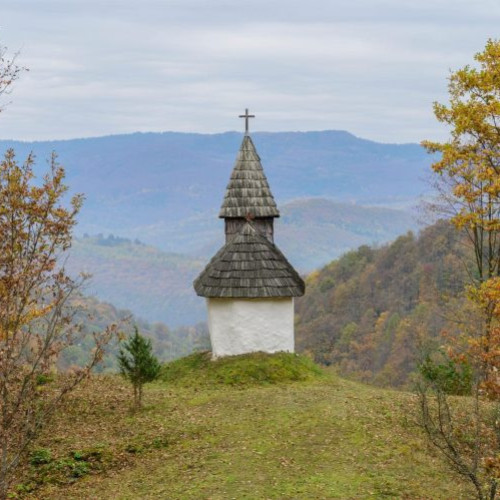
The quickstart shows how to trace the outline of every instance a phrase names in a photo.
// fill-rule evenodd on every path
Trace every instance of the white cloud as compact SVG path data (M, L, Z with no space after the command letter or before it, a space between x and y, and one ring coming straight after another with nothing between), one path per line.
M0 117L0 138L64 138L146 130L168 130L214 132L240 128L236 115L246 106L259 113L254 128L264 130L346 129L361 136L388 142L416 141L444 133L432 116L432 100L445 100L448 71L472 62L472 55L483 48L487 38L497 36L500 17L500 4L495 0L466 1L460 0L425 0L418 2L403 0L312 0L308 2L293 0L210 0L143 0L139 2L128 0L50 0L46 1L4 0L0 22L0 41L14 50L21 47L21 62L31 69L16 85L12 103Z

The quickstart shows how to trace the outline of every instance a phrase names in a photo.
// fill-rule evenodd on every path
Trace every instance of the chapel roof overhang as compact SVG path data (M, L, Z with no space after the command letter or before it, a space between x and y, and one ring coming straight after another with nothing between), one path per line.
M254 217L279 217L279 212L262 167L261 162L250 136L246 134L243 139L226 191L219 215L220 218L245 218L249 216Z
M238 233L218 251L193 284L197 295L212 298L262 298L293 297L302 296L306 290L304 282L297 272L277 247L257 232L251 223L247 222Z

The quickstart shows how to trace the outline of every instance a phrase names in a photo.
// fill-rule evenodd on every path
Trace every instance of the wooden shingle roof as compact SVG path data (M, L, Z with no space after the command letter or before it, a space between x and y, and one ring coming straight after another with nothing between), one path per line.
M250 215L254 217L279 217L279 213L254 145L249 135L245 135L240 148L226 191L222 206L219 215L220 218L235 218L246 217Z
M222 247L195 281L194 286L196 293L201 296L215 298L262 298L303 296L305 289L305 283L278 248L255 230L251 223L246 223L238 234Z

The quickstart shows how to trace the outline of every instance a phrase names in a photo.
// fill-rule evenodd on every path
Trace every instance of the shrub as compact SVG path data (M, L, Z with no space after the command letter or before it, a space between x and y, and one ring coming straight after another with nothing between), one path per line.
M441 349L433 356L427 355L418 367L418 371L425 381L431 384L438 390L451 395L467 395L471 393L472 381L472 368L464 361L461 362L451 359Z
M34 466L38 466L52 462L52 455L49 449L41 448L33 451L30 458L30 464Z

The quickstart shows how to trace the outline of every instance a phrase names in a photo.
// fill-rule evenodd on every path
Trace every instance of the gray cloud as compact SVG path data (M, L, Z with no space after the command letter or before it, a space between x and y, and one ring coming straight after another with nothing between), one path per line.
M429 137L444 137L445 130L432 118L432 101L445 101L448 72L471 62L473 54L483 48L487 38L499 36L500 6L497 1L426 0L421 2L360 0L264 1L201 0L83 1L9 1L3 2L0 23L0 42L13 50L21 48L21 62L31 69L16 85L11 104L0 117L0 137L32 139L65 138L127 132L168 130L214 132L240 128L236 115L247 106L256 112L255 130L297 130L346 129L358 135L387 142L417 141Z

